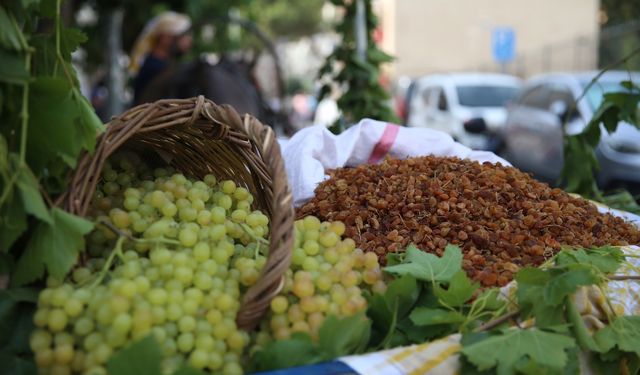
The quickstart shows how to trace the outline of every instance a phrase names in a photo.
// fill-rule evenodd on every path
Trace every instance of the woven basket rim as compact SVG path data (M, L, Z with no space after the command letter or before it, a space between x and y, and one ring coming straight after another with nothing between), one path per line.
M102 168L107 158L126 144L134 142L155 151L161 150L161 157L183 174L202 177L207 171L219 178L234 176L241 180L235 182L249 189L270 219L270 244L266 263L257 282L246 290L236 320L239 327L247 330L255 328L268 308L271 300L282 290L284 273L289 268L294 232L294 213L292 196L279 146L273 130L251 115L240 116L230 105L219 105L200 96L188 99L167 99L134 107L111 119L106 127L106 131L98 136L94 154L84 153L69 178L69 188L55 201L57 205L74 214L86 216L91 198L96 189Z

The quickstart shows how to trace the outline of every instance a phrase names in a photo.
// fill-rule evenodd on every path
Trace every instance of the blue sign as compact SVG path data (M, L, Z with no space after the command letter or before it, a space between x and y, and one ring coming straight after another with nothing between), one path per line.
M515 31L510 27L495 27L492 32L492 50L494 59L500 63L505 63L511 61L515 58L515 48L516 38Z

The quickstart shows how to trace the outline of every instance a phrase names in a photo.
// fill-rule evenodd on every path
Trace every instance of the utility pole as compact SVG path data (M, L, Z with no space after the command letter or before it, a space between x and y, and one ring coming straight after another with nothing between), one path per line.
M356 0L356 15L354 25L355 30L356 50L358 57L364 61L366 60L367 40L367 36L366 17L364 0Z
M107 45L108 67L108 75L107 84L108 92L107 119L115 115L122 113L124 109L124 102L123 98L125 83L124 70L121 64L120 60L122 52L122 30L124 11L121 7L109 10L107 25Z

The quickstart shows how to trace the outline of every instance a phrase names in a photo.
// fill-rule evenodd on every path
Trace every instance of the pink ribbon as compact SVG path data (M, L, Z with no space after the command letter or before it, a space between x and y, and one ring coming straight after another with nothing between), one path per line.
M394 143L397 137L399 130L399 126L389 123L388 122L381 137L377 144L375 146L368 160L368 163L371 164L377 163L383 159L387 154L390 150Z

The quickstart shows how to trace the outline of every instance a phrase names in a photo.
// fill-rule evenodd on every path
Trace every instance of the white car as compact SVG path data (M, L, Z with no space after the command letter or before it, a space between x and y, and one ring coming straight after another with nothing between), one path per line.
M506 120L506 105L515 95L521 86L521 80L513 76L500 74L482 73L450 73L425 76L417 79L412 83L406 97L406 118L405 125L412 127L426 127L446 132L459 142L473 149L485 150L490 149L492 135L500 131ZM464 122L475 118L482 118L486 124L486 131L480 134L468 133L463 126Z

